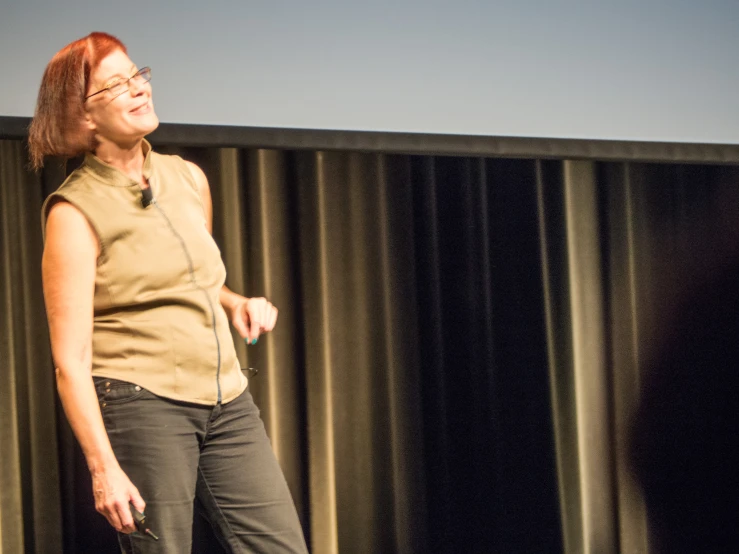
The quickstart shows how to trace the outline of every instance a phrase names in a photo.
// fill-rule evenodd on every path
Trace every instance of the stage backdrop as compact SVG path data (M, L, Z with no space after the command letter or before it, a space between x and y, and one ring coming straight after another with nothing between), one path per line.
M229 270L228 284L237 291L270 297L281 309L279 328L249 351L238 341L242 362L261 369L251 386L297 504L312 551L316 554L539 552L627 553L652 551L646 514L623 457L630 417L644 369L675 295L726 256L736 241L737 167L472 158L230 149L175 149L157 145L162 152L179 152L204 167L213 188L216 236ZM5 363L0 374L0 550L4 552L106 552L112 546L110 529L92 507L88 473L55 401L53 368L49 354L39 280L41 248L39 210L43 194L58 184L68 169L53 164L40 176L29 175L21 141L0 141L0 357ZM208 540L208 527L201 525L197 540Z
M739 48L739 3L729 0L619 0L588 2L581 0L436 0L423 2L384 0L368 2L279 0L154 2L134 0L122 3L91 3L87 0L0 0L0 74L4 76L0 105L0 116L31 117L43 69L53 54L64 45L95 30L113 33L125 41L136 64L152 66L157 110L163 122L213 125L551 138L567 138L739 144L739 114L734 93L739 87L734 57Z

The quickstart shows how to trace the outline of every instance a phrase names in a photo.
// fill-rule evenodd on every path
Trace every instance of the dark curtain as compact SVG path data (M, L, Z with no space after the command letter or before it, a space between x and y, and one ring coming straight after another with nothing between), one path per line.
M649 353L673 299L722 258L732 255L734 219L730 209L738 171L732 166L615 163L569 160L502 159L248 149L173 148L158 144L159 152L178 153L202 166L209 178L214 199L214 233L228 267L230 288L248 295L266 295L281 309L278 329L254 347L235 341L243 366L260 369L249 383L295 500L313 553L649 552L651 548L646 511L624 456L630 420ZM0 141L1 288L4 305L0 342L4 364L0 394L1 469L0 538L4 552L48 552L48 542L63 543L63 552L107 551L113 535L92 508L84 461L54 405L53 370L49 355L39 276L41 244L38 221L41 198L63 179L63 170L35 177L24 170L25 156L20 141ZM198 519L195 548L212 553L208 525ZM52 490L40 509L37 482ZM34 357L17 355L19 344Z
M56 425L57 417L54 373L50 361L50 349L41 291L40 261L42 240L39 208L41 204L43 183L57 180L59 175L52 170L36 176L26 171L26 156L22 142L0 140L0 553L51 552L60 547L62 537L61 488L65 476L59 474Z

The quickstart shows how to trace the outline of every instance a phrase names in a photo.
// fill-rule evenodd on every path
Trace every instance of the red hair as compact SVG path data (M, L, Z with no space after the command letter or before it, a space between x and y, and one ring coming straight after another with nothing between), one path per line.
M85 102L91 73L105 57L116 50L128 52L123 43L114 36L100 32L94 32L89 35L72 42L56 53L47 66L43 76L39 92L34 116L29 128L29 149L31 165L36 169L43 167L44 156L74 157L94 149L95 143L94 134L84 128Z

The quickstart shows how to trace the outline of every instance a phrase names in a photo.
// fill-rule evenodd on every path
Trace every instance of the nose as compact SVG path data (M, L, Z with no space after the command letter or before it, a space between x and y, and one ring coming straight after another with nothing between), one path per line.
M135 97L141 95L144 91L147 86L149 86L148 82L141 82L136 79L131 79L128 84L129 86L129 91L131 96Z

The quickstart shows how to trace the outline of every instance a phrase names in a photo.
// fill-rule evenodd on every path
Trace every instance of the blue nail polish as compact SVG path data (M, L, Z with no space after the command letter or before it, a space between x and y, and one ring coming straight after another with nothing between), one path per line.
M256 345L258 340L258 338L255 338L254 340L253 338L252 345Z

